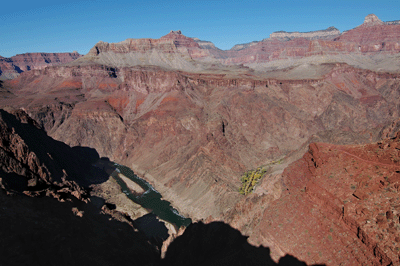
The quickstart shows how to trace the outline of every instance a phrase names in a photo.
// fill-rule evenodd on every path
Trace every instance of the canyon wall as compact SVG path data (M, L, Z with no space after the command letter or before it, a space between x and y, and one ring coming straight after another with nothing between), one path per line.
M71 53L33 53L19 54L9 58L0 57L0 80L16 78L20 73L34 69L41 69L47 66L57 65L67 63L72 61L82 56L76 52Z
M240 184L239 176L243 172L292 154L311 141L318 139L334 143L349 143L374 141L380 138L382 128L398 117L397 107L399 79L396 74L379 74L371 71L356 69L343 64L336 64L323 78L311 80L289 80L242 78L232 79L216 74L210 75L168 71L154 67L114 68L98 66L64 67L49 67L43 70L30 71L5 84L13 87L14 99L2 99L2 106L9 105L24 108L51 136L72 146L86 146L96 149L99 155L129 166L155 185L158 190L184 213L195 219L211 216L220 217L238 198L236 194Z

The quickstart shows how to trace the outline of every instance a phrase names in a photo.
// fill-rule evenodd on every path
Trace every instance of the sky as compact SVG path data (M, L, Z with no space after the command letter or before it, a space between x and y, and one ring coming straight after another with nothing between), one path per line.
M172 30L181 30L183 35L213 42L220 49L227 50L238 44L261 40L268 37L273 32L282 30L290 32L297 31L304 32L325 29L333 25L342 32L353 28L363 23L365 16L372 13L384 21L400 20L400 0L363 0L335 0L302 1L298 0L256 0L252 1L238 0L198 0L174 1L170 0L156 1L117 1L109 0L73 1L54 0L50 1L19 1L5 0L0 3L0 56L6 57L29 52L68 52L77 51L82 54L86 54L98 41L119 42L129 38L150 38L157 39L167 34Z

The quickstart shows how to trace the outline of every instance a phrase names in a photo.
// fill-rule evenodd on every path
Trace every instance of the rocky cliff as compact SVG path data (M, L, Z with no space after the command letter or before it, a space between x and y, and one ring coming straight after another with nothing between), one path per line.
M109 180L103 179L99 171L88 171L93 160L98 158L93 150L86 150L82 147L72 148L47 136L40 126L23 111L9 110L11 114L0 109L0 177L0 196L2 207L0 213L0 221L3 225L0 229L2 239L0 252L3 264L14 265L51 263L60 265L89 264L108 265L117 263L121 265L130 265L133 259L137 265L202 265L206 262L210 265L242 262L247 265L284 265L289 262L299 265L306 265L292 256L286 256L277 264L271 259L268 248L257 248L247 243L246 238L238 231L223 223L213 223L206 225L202 223L191 225L187 230L180 228L178 236L172 235L173 242L170 247L165 246L166 257L160 261L160 246L153 228L149 228L149 220L139 222L143 217L133 221L129 219L128 215L117 211L114 204L109 203L102 205L103 201L98 196L112 196L118 188L112 186ZM107 186L106 194L98 194L99 186L90 191L92 202L88 201L89 191L80 186L101 183L103 188ZM63 172L63 176L59 178L57 171ZM235 257L230 256L232 252L236 253ZM57 200L42 196L51 196ZM193 245L193 241L202 243ZM164 223L156 220L159 225ZM221 238L225 244L221 245ZM79 173L72 170L78 169Z
M292 254L308 263L325 263L329 265L398 265L400 260L399 255L400 246L399 203L398 193L400 184L397 153L398 133L396 137L365 145L353 145L343 146L324 143L312 143L303 158L293 163L283 171L283 180L274 184L275 180L269 176L270 187L265 183L261 184L254 194L240 202L231 212L233 216L229 222L244 232L250 226L255 228L249 239L250 243L270 246L272 258L278 258L284 254ZM279 186L282 194L274 194L270 189Z
M346 31L341 34L336 28L332 27L325 30L305 33L300 33L276 32L271 34L270 37L259 42L254 42L238 46L238 48L220 52L212 52L215 57L225 64L244 64L252 68L259 70L282 68L287 68L294 65L301 64L305 62L319 64L322 62L344 62L359 67L372 69L374 65L379 65L385 56L399 53L399 36L400 29L398 24L394 23L385 23L380 20L375 15L371 14L366 17L363 24L353 29ZM395 71L398 67L395 59L390 59L386 58L390 63L374 68L377 70L386 70ZM265 64L261 68L260 64ZM391 67L390 64L396 66Z
M155 65L166 68L173 69L184 69L190 71L202 70L204 68L193 60L202 60L210 55L207 49L202 49L196 41L183 35L180 31L172 31L159 39L128 39L119 43L106 43L101 41L92 48L87 55L76 62L76 64L82 64L85 62L95 62L95 63L121 67L126 67L140 65Z
M334 39L334 38L339 36L340 35L340 31L334 27L333 26L323 30L321 30L309 32L290 32L280 31L270 34L270 38L277 38L281 39L288 40L295 38L303 38L312 40L315 39Z
M4 83L13 88L14 98L4 98L1 104L24 108L51 136L72 146L86 146L95 148L100 155L131 167L153 183L157 189L185 214L196 219L212 216L219 217L239 199L235 194L240 184L238 177L240 173L291 154L316 137L322 140L337 143L365 142L379 139L381 128L397 118L398 76L394 74L380 74L339 64L333 64L328 67L329 72L319 79L309 80L286 80L255 78L233 78L215 74L199 74L171 71L154 67L112 68L98 65L50 67L24 73L17 79Z
M342 34L342 35L335 39L335 41L340 42L353 43L353 47L357 50L362 54L372 55L379 53L397 53L400 51L399 38L400 25L396 24L385 24L378 18L372 14L366 17L363 24L353 29Z
M76 52L71 53L31 53L21 54L8 58L0 57L0 80L16 78L20 73L34 69L41 69L47 66L57 65L67 63L72 61L82 56Z
M87 156L91 152L73 150L68 146L62 143L55 141L48 137L42 128L24 112L20 110L13 112L15 116L0 109L1 116L0 121L1 148L0 146L1 158L1 185L9 191L23 192L24 194L33 196L42 195L49 195L63 201L66 197L73 196L80 200L86 201L88 197L88 192L77 183L83 184L82 176L86 174L90 161L89 157L79 159L76 157L81 157L80 151Z

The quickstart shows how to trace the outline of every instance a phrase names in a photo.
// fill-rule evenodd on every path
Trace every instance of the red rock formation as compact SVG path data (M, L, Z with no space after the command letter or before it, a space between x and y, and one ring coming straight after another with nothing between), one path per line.
M20 73L34 69L42 69L47 66L50 66L62 64L70 62L82 56L76 52L71 53L29 53L16 55L12 57L8 58L0 57L0 79L11 79L17 77Z
M300 33L292 33L280 32L271 34L271 37L262 41L242 45L240 51L237 48L227 51L209 50L212 54L226 64L243 64L260 63L286 59L297 59L317 55L327 55L350 54L358 55L393 54L400 52L400 25L396 24L385 23L379 20L376 16L371 14L367 16L363 24L360 26L345 32L339 35L337 31L327 31L324 36L320 32Z
M88 146L96 149L100 155L129 166L140 173L147 173L147 177L166 198L175 200L174 205L193 218L220 216L226 208L238 200L234 193L240 185L238 178L240 173L291 153L299 149L313 137L336 143L363 142L378 139L380 129L397 117L398 82L396 74L380 74L370 71L357 69L343 64L329 65L330 72L323 77L312 80L284 80L227 76L223 74L199 74L171 71L154 67L115 68L93 65L49 67L24 73L17 79L4 83L17 97L3 99L1 104L22 107L53 137L72 146ZM216 198L221 199L214 209L206 207L214 204ZM190 206L183 203L191 200Z
M192 59L202 58L208 55L207 51L200 48L199 44L192 39L185 36L179 31L171 31L170 33L164 36L159 39L128 39L122 42L118 43L111 43L99 42L89 51L88 55L94 56L99 54L108 52L121 53L128 53L132 52L137 53L145 53L153 51L151 50L156 50L166 54L181 53L185 54L186 53L190 55Z
M284 191L281 197L274 201L265 196L255 195L237 205L235 212L240 213L231 222L242 227L240 219L245 220L246 213L252 212L250 227L254 226L249 242L271 247L273 258L277 259L284 254L289 253L308 263L323 263L329 265L338 265L342 263L350 265L398 265L400 261L399 253L400 249L399 191L400 184L398 144L400 137L400 132L396 137L371 144L342 146L323 143L310 143L309 150L303 157L286 168L283 174L283 184Z

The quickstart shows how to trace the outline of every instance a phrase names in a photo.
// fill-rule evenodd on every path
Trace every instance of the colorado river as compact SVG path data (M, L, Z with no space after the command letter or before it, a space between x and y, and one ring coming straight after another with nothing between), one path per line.
M170 202L166 201L162 199L162 195L156 190L147 182L139 177L129 168L125 166L117 164L114 164L115 170L111 175L117 182L120 186L122 190L126 195L129 199L145 208L150 210L161 219L177 226L178 228L182 226L186 227L192 222L190 218L187 218L179 214L177 210L171 206ZM142 194L134 193L123 180L119 175L120 174L131 180L141 187L145 191Z

